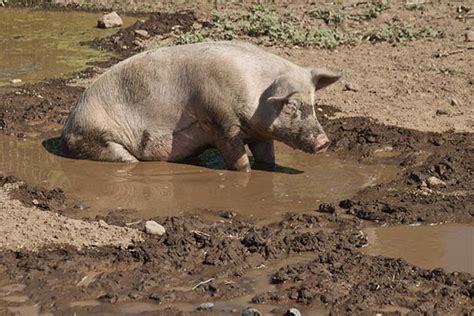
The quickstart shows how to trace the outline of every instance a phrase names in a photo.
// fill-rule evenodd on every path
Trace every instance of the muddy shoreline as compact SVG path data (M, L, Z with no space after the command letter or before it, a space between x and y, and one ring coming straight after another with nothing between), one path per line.
M380 124L367 117L333 118L339 111L329 104L321 104L321 122L332 141L330 151L353 156L362 161L383 160L400 168L399 177L393 181L364 189L352 197L332 204L323 204L302 214L288 212L285 218L271 224L259 224L224 210L213 220L197 215L185 215L151 218L166 227L166 234L161 237L146 235L145 240L126 247L104 246L79 249L66 245L35 251L0 251L0 298L20 294L28 299L21 302L0 301L0 313L12 313L11 307L34 306L37 313L84 314L130 311L145 314L193 314L198 304L209 301L223 303L222 311L240 313L244 306L251 306L265 312L282 316L289 307L298 307L303 313L342 314L469 314L473 312L474 280L470 273L423 269L401 260L363 254L361 250L367 243L363 228L405 224L473 223L474 209L473 180L474 150L472 133L433 133ZM13 91L0 93L0 127L3 133L19 138L40 136L44 139L57 136L73 104L84 88L70 85L70 80L62 78L24 86ZM90 78L106 67L142 49L135 41L134 29L145 29L154 35L167 34L176 23L189 29L197 18L191 13L162 13L136 24L108 38L95 40L91 46L104 48L118 53L118 57L72 77ZM22 183L8 193L10 198L21 202L25 206L76 218L84 206L65 194L61 189L50 190ZM103 215L85 220L92 223L102 220L108 224L144 231L145 220L126 210L103 210ZM1 188L22 180L14 177L0 177ZM26 285L20 290L14 291L4 288L11 283ZM435 185L430 177L443 181Z

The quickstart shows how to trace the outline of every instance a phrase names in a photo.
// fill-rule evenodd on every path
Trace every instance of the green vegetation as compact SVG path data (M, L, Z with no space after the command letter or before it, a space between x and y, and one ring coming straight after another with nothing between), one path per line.
M388 42L393 43L405 41L409 41L421 38L431 38L438 37L442 34L429 27L422 27L418 28L408 24L395 24L384 24L381 28L368 30L364 35L363 38L373 43L382 42Z
M342 24L346 16L342 11L319 10L309 13L310 16L322 19L328 24L328 28L313 28L302 23L296 18L290 14L282 15L272 8L262 5L255 5L247 12L230 11L222 12L214 12L210 23L201 29L183 33L178 29L175 33L175 44L187 44L212 40L250 39L261 45L274 46L282 46L317 47L327 49L333 49L341 45L353 43L357 40L367 40L373 43L382 42L394 43L422 38L438 37L442 34L429 27L416 27L408 24L394 23L386 24L378 28L372 28L366 31L357 33L345 33L337 29L337 25ZM364 18L370 19L375 17L388 8L387 2L379 1L372 6Z
M341 10L319 10L311 12L310 11L309 15L315 18L324 20L324 22L328 25L339 25L343 23L346 17L345 13Z
M382 12L390 8L387 2L383 1L379 1L373 5L365 15L365 19L368 20L374 19L378 17Z
M187 33L181 34L177 34L176 44L186 44L204 41L204 39L219 40L229 40L245 37L255 39L259 44L268 45L296 46L307 47L334 48L347 42L343 33L329 28L323 28L315 30L310 30L300 25L298 21L291 15L287 15L283 16L271 8L261 5L254 5L248 13L240 13L235 11L222 13L214 13L212 17L211 26Z

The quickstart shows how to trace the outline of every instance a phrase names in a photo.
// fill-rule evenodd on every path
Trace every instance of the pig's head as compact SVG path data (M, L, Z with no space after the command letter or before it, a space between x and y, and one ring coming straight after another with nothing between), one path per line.
M342 76L324 69L310 69L300 76L286 75L280 77L274 81L261 97L259 106L252 119L258 126L258 130L266 137L278 140L292 147L308 153L317 153L324 152L327 148L329 144L329 140L317 118L315 107L315 92L337 81Z

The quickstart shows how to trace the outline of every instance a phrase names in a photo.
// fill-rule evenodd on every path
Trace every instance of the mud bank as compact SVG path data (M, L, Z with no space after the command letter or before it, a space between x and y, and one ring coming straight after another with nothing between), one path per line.
M283 315L288 307L296 306L305 314L386 314L469 314L473 312L474 278L460 268L422 268L401 259L368 255L364 249L372 239L364 233L384 225L458 223L473 227L474 184L473 180L474 150L473 133L427 132L381 124L367 117L341 117L327 94L319 105L321 122L331 139L331 154L348 156L365 163L382 162L399 168L398 176L390 181L373 185L346 198L326 199L302 212L295 213L291 210L282 218L263 223L248 219L231 209L195 214L142 217L135 210L120 209L112 203L107 208L95 210L101 215L84 217L84 208L90 207L68 195L60 188L51 190L9 177L0 177L1 193L8 187L8 194L3 200L12 200L27 213L33 208L45 216L60 214L99 227L99 221L134 231L144 231L145 220L152 219L165 226L166 234L160 237L139 233L145 240L128 243L126 248L109 244L79 249L71 241L37 250L0 250L0 314L18 312L72 314L126 313L159 314L194 314L198 305L207 301L216 302L214 313L239 313L249 305L269 314ZM8 92L0 92L0 126L5 134L23 138L40 137L44 139L57 136L73 104L84 88L71 85L64 78L30 85ZM116 51L124 57L143 48L134 35L134 30L144 28L155 36L168 31L176 24L189 28L194 18L190 15L161 14L159 19L141 22L109 38L95 41L93 45ZM80 77L88 78L103 70L96 68L82 73ZM388 46L380 46L380 55ZM449 83L454 85L461 79L457 78ZM375 81L373 91L380 88ZM262 214L273 210L261 209ZM70 235L72 241L78 236Z

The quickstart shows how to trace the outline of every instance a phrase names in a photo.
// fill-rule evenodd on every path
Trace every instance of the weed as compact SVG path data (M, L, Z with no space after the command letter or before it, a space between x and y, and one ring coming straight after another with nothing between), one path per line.
M253 38L259 43L265 45L276 45L293 46L329 48L334 48L345 43L345 36L341 33L335 30L329 29L324 29L310 30L301 26L293 16L289 15L282 16L276 11L268 7L261 5L254 5L248 13L228 12L223 13L213 12L212 19L210 25L198 31L193 31L185 34L175 33L176 37L175 44L185 44L201 42L206 39L215 40L231 40L240 37L248 37Z
M365 19L367 20L371 20L376 18L384 11L390 8L387 2L383 1L379 1L373 5L365 15Z
M333 10L319 10L311 12L310 11L309 15L316 18L324 20L324 22L328 25L339 25L343 23L345 19L345 13L341 10L331 11Z
M436 31L435 31L430 27L423 27L419 28L412 26L408 24L386 24L378 29L371 29L364 34L363 38L373 43L380 42L388 42L393 43L405 41L409 41L420 38L432 38L437 37L442 34Z

